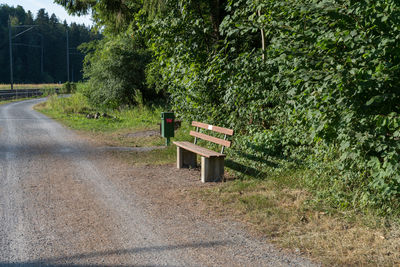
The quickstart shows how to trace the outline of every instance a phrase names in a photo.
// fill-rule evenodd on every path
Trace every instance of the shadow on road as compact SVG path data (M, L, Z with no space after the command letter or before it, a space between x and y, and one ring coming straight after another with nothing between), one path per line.
M129 249L125 249L104 251L99 251L87 253L83 253L69 256L64 256L44 259L36 260L25 262L0 262L0 267L22 267L45 266L53 266L58 267L64 266L85 267L110 266L108 263L107 265L101 264L75 264L70 262L77 262L91 258L112 256L131 255L148 252L155 253L165 251L179 250L183 249L192 248L208 248L212 247L225 246L230 244L232 242L226 241L212 241L206 242L191 243L179 245L170 245L160 246L142 247ZM131 264L127 265L111 265L116 267L121 266L167 266L165 265L157 265L153 264L149 265L138 265ZM173 265L166 265L169 266L175 266Z
M16 145L12 144L6 144L2 143L4 144L0 144L0 161L3 157L5 159L10 153L21 159L26 159L35 158L36 156L45 157L47 156L53 158L57 157L61 157L65 159L70 158L86 158L90 155L94 155L98 156L102 152L110 152L114 151L123 152L145 152L154 150L159 149L164 149L166 146L138 147L115 147L111 146L107 147L97 147L75 143L71 145L67 144L50 143L38 144L40 143L28 144L20 144Z

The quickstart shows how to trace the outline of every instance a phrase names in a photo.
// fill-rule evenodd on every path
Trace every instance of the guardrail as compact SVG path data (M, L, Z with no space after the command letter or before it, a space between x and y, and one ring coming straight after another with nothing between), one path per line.
M27 89L7 90L0 90L0 100L7 100L32 97L38 96L43 96L44 92L49 90L53 90L57 93L59 92L59 88L56 88L52 89Z

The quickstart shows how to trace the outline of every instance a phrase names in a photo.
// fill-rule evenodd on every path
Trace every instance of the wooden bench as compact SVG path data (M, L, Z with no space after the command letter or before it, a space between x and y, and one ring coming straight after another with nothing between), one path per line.
M228 136L232 136L234 132L232 129L228 129L199 122L193 121L192 126L196 127L196 131L190 131L190 135L195 137L194 143L186 142L173 142L177 147L177 168L180 169L184 167L197 167L197 154L201 156L201 182L206 182L219 181L223 179L224 173L224 159L226 155L224 154L224 147L231 147L231 141L226 140ZM196 144L198 138L218 144L222 146L221 153L216 152L200 146ZM200 128L224 134L224 139L217 138L200 132Z

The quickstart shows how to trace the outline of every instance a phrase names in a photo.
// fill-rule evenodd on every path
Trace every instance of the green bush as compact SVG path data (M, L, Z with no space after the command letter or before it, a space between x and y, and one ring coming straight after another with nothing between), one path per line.
M72 114L72 113L76 114L80 113L84 114L89 111L93 111L93 108L90 106L86 97L80 93L76 93L69 97L59 97L56 95L51 95L48 99L46 103L47 107L51 110L53 110L61 113Z
M60 93L67 94L75 93L77 89L77 84L72 82L67 82L62 85Z
M84 75L88 80L88 84L84 92L83 92L92 104L99 107L116 108L126 105L140 105L144 102L156 99L158 95L155 90L146 85L145 70L147 65L151 59L150 53L146 50L140 47L129 35L122 34L101 41L96 45L96 49L85 58Z

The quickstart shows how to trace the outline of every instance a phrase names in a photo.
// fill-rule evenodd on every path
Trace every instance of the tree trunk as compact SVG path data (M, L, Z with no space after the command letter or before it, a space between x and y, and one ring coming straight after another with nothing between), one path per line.
M210 0L210 17L214 32L214 37L218 42L221 38L219 28L220 25L225 15L225 10L226 0Z
M264 61L265 57L264 53L265 51L265 39L264 30L265 29L261 28L261 33L262 49L262 58ZM261 17L261 12L262 11L258 10L258 16Z

